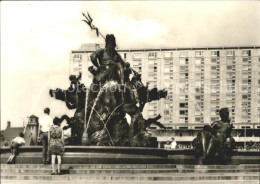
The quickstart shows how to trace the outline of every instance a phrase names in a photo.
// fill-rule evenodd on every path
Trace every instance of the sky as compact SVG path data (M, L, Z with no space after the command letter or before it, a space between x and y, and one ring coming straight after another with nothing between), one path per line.
M29 1L1 1L1 129L5 129L7 121L11 121L13 127L22 126L28 116L32 115L41 116L44 107L51 107L51 116L60 116L64 114L73 115L73 111L67 110L65 104L51 98L48 94L48 90L57 87L65 89L69 84L68 78L69 74L69 55L71 50L80 48L82 43L103 43L102 37L96 37L95 32L91 32L89 27L82 20L82 12L89 12L94 20L94 23L104 35L113 33L116 37L118 48L151 48L174 47L199 47L222 46L251 46L260 45L260 1L254 1L131 1L89 1L43 1L39 2Z

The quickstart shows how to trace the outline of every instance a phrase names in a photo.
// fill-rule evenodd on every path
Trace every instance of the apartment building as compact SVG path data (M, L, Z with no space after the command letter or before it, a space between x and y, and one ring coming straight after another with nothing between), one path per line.
M149 82L149 88L167 89L168 93L167 98L147 103L144 109L143 114L145 118L151 118L161 114L162 116L161 122L170 129L187 128L194 128L200 125L211 123L219 118L218 110L222 107L228 107L230 111L231 121L238 128L242 128L241 126L248 128L260 128L260 47L251 46L253 47L226 47L184 48L136 49L120 49L118 50L123 60L129 62L134 70L141 74L143 83ZM105 46L98 44L83 44L79 50L73 50L70 54L70 74L77 74L81 71L83 75L82 80L88 87L92 80L92 76L88 71L88 67L92 65L89 55L95 50Z

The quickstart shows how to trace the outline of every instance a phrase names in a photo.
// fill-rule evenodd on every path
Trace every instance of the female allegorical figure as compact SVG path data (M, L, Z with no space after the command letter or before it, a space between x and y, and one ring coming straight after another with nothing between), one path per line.
M228 108L221 108L219 112L221 120L213 122L210 127L211 133L211 135L209 135L208 131L203 131L202 136L202 144L204 161L208 160L208 156L209 157L214 154L215 154L214 150L223 151L224 147L224 145L226 142L228 137L231 137L232 124L230 124L229 113L229 112Z

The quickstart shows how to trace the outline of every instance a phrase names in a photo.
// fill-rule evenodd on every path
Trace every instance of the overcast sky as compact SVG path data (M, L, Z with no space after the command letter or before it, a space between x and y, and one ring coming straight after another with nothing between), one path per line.
M42 116L42 109L47 106L51 107L51 116L60 115L68 112L64 104L49 97L48 90L57 87L64 88L68 86L69 64L69 53L74 49L78 49L82 43L100 43L103 39L97 37L82 20L81 12L90 12L95 24L103 34L113 33L116 37L119 48L144 48L172 47L225 46L260 45L260 1L230 1L226 2L204 1L199 2L193 1L162 1L139 1L129 2L121 1L107 2L65 1L50 2L52 1L34 2L3 1L1 5L1 129L6 128L6 121L10 120L13 126L22 126L22 122L27 116L34 114L38 116ZM72 115L72 110L68 114Z

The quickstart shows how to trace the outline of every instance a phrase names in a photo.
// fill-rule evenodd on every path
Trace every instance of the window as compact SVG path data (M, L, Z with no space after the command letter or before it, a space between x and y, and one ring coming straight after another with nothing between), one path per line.
M195 90L196 93L199 93L201 91L200 87L196 87Z
M217 78L217 74L218 73L214 72L212 73L211 74L211 79L216 79Z
M186 77L185 73L180 73L180 79L185 79L185 75Z
M248 58L243 58L243 63L248 63Z
M180 115L185 115L185 110L180 110Z
M202 71L201 70L201 66L200 65L196 65L195 67L195 71L198 72Z
M211 102L211 107L212 107L216 108L218 104L217 102Z
M232 65L233 63L232 64L233 60L229 58L228 57L226 61L227 65Z
M211 70L216 70L217 68L217 66L211 66Z
M216 115L216 111L215 110L211 110L211 116L215 116Z
M216 63L218 61L215 59L211 59L211 63Z
M185 65L186 63L185 58L180 58L179 62L180 60L180 65Z
M185 118L180 118L180 123L185 123Z
M82 55L80 54L75 54L73 58L75 59L73 60L81 60L82 59Z
M148 111L148 115L151 116L155 115L154 114L154 111Z
M242 70L246 71L247 69L248 71L248 65L243 65L242 68Z
M168 74L164 75L164 79L171 79L171 75L166 75Z
M195 81L195 86L201 86L201 81Z
M215 95L211 95L211 100L216 100L217 98L217 96Z
M124 55L124 59L128 58L125 56L127 56L125 52Z
M232 99L232 95L226 95L226 100L231 101Z
M165 66L164 68L164 72L167 72L165 73L170 72L170 67Z
M186 71L188 69L187 66L180 66L180 71Z
M229 56L235 56L235 51L231 50L230 50L226 52L226 55Z
M217 121L218 118L214 117L212 117L211 120L211 122Z
M154 59L157 58L157 52L149 52L148 54L148 58L150 59Z
M133 59L141 59L141 53L133 53Z
M203 56L203 51L196 51L195 53L195 57L199 57Z
M247 116L249 114L245 111L247 110L242 110L242 116Z
M251 56L251 50L242 50L242 56Z
M242 80L242 84L248 84L248 80Z
M242 78L245 79L249 78L248 77L248 72L243 72L242 74Z
M232 70L232 66L228 65L227 66L227 70Z
M168 110L164 110L164 114L167 115L171 114L170 113L170 111Z
M133 66L139 66L140 63L139 60L135 60L132 62Z
M181 95L179 96L180 100L185 100L185 95Z
M181 51L180 53L180 57L187 57L188 55L187 51Z
M227 102L226 105L228 108L232 108L232 102Z
M185 103L180 103L180 108L184 108L185 107Z
M164 58L168 59L171 58L172 58L172 52L164 52Z
M232 85L232 80L228 80L226 81L227 85Z
M244 100L248 98L248 96L246 95L242 95L242 99L244 99Z
M211 56L215 56L219 57L219 51L211 51Z
M171 83L170 85L170 82L166 81L168 82L164 82L164 86L166 87L170 87Z
M200 123L200 120L202 119L198 118L195 118L195 123Z
M195 61L196 66L197 65L200 65L201 63L201 59L196 58Z
M200 96L196 95L195 98L196 100L200 100L202 98Z
M199 116L200 114L201 116L201 112L199 111L195 111L195 115Z
M74 70L73 70L75 73L82 72L82 68L74 68Z
M195 73L195 80L198 80L196 81L201 80L201 74L199 73Z

